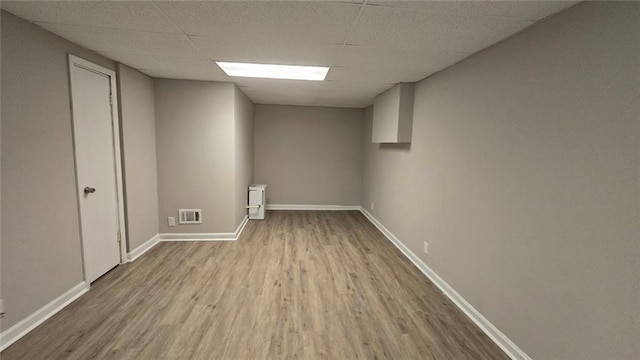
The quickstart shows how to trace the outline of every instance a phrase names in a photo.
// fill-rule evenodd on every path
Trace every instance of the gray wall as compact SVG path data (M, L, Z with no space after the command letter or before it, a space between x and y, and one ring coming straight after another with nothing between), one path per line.
M640 3L582 3L417 84L415 99L413 138L409 146L382 146L371 143L371 110L366 115L363 206L530 356L537 359L640 359L638 318L639 306L640 188L638 184L640 144L640 110L639 83ZM423 241L429 241L429 255L422 253Z
M234 211L234 185L235 177L234 160L234 85L230 83L182 80L155 79L155 98L157 161L158 167L159 220L161 233L214 233L231 232L235 230ZM177 225L168 228L167 217L176 216L176 222L179 208L190 208L202 209L202 224Z
M254 163L253 156L253 140L254 122L253 118L254 114L253 110L254 106L250 99L236 87L234 87L234 135L235 167L235 207L234 214L235 224L240 224L247 214L246 206L248 203L248 186L253 182L253 167Z
M267 184L267 202L273 204L342 205L360 205L360 187L362 176L362 145L363 109L269 105L256 105L255 112L254 159L254 172L255 182Z
M2 217L1 214L1 210L2 206L0 206L0 299L3 299L1 275L2 267L2 236L1 221ZM2 134L1 127L2 129L1 123L2 115L1 109L2 97L1 92L2 94L2 88L0 85L0 161L1 159L1 151L2 147L1 142L2 144L1 137L2 139L1 132ZM4 318L0 317L0 331L2 331L3 327L2 323ZM2 50L0 45L0 68L1 70L2 54L1 56ZM2 188L1 184L2 174L1 176L2 171L1 170L2 166L0 166L0 189ZM2 34L1 27L2 29L1 22L2 16L0 16L0 40L1 38L1 32ZM2 73L0 70L0 84L2 84ZM2 195L0 190L0 200Z
M71 53L112 69L113 63L2 10L1 26L2 100L1 148L2 238L1 283L7 314L2 323L3 331L59 296L83 280L71 122L67 53Z
M121 136L125 198L127 221L127 247L129 251L134 250L159 232L158 213L158 198L156 152L156 141L153 79L137 71L122 64L118 64L117 68L119 104L120 108Z

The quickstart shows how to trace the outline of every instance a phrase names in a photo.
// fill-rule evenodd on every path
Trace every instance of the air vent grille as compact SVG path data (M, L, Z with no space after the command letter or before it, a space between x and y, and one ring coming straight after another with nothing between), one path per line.
M201 210L202 209L179 209L179 223L182 224L198 224L202 223Z

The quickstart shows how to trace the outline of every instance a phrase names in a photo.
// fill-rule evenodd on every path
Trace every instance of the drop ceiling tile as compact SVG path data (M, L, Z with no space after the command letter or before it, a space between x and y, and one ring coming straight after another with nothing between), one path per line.
M140 69L139 71L151 77L156 78L174 79L187 80L208 81L229 82L223 78L222 79L205 71L201 71L192 69L176 69L160 70L144 69Z
M272 56L276 61L289 64L326 66L330 66L333 60L342 48L342 44L327 44L313 43L291 42L271 42Z
M408 73L401 70L393 72L382 72L363 69L359 67L340 67L336 66L331 68L327 76L327 80L331 81L346 82L368 82L387 83L410 82L418 82L432 73Z
M153 3L142 1L2 1L2 8L20 17L33 22L42 22L73 25L81 25L134 30L181 34L180 30L157 10Z
M239 87L243 92L248 95L253 95L261 97L314 97L318 94L318 90L312 89L267 89L263 87Z
M450 49L448 42L450 36L465 19L465 15L447 14L437 14L401 8L374 6L366 6L347 39L347 44L373 46L401 49L446 49L463 52L459 49Z
M168 77L170 74L173 79L179 74L183 74L188 75L191 79L198 74L203 79L229 82L229 77L225 75L213 61L206 59L187 58L125 53L105 52L101 52L102 55L147 73L160 74L166 73L168 75L160 77Z
M430 50L396 49L366 46L346 45L332 64L339 66L356 68L360 71L386 73L397 73L421 75L435 72L454 64L470 55L470 53L451 52L442 50Z
M495 18L475 16L473 17L468 17L458 28L454 35L452 33L452 42L465 49L470 53L474 53L500 41L516 33L533 24L533 21L517 18Z
M75 43L93 50L103 52L122 52L171 56L202 58L204 57L185 35L148 32L81 26L44 23L36 23L40 26L62 37Z
M365 108L373 104L373 99L354 99L335 97L333 98L317 98L314 105L317 106L335 107L358 108Z
M319 91L315 97L319 100L324 100L328 101L332 100L341 101L365 102L372 102L374 98L377 94L373 95L368 95L366 96L361 94L355 93L339 92L323 91Z
M437 13L471 15L485 15L511 17L518 17L531 20L538 20L569 7L580 1L405 1L399 0L397 1L373 0L367 2L367 4L391 7L398 7L425 11Z
M402 8L377 6L367 6L347 42L349 44L374 46L398 49L421 49L435 51L448 51L454 53L472 53L491 45L533 24L531 20L515 17L476 16L456 14L441 14Z
M230 41L228 39L198 36L189 36L194 43L204 54L213 59L227 61L262 63L324 66L329 65L342 46L341 44L330 44L295 42L276 42L257 39L248 39L244 41Z
M319 98L342 98L365 99L371 99L384 91L384 90L380 91L376 90L362 91L364 90L356 91L329 90L320 90L315 94Z
M301 41L323 43L342 43L359 11L360 5L355 4L324 2L216 2L168 2L157 2L160 9L182 29L189 35L208 35L220 38L241 39L269 39L283 41Z
M223 61L249 62L260 63L267 62L271 55L271 51L270 46L267 42L256 39L249 39L242 41L228 41L230 39L199 36L188 36L195 45L206 56L211 59Z
M289 80L275 79L246 78L242 77L229 77L230 81L234 82L241 88L249 87L260 88L273 91L277 91L289 89L300 90L318 90L323 82L319 81Z
M358 93L360 94L367 95L373 94L376 95L392 87L395 83L378 83L374 82L336 81L323 81L319 89L321 91L326 91Z
M252 101L257 104L268 104L287 105L314 106L316 103L316 97L309 97L301 96L284 98L284 97L258 96L248 96Z

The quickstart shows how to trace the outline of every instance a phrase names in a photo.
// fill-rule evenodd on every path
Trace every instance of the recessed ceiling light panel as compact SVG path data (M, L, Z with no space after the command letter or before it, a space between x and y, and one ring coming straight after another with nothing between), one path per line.
M216 61L217 65L229 76L280 79L303 80L309 80L320 81L324 80L328 72L329 67L291 65L259 64L250 63L224 62Z

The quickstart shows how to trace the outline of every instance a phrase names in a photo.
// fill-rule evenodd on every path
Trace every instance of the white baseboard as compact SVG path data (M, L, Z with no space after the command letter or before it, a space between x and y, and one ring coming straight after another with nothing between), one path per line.
M267 204L266 207L267 210L306 210L329 211L347 211L352 210L359 211L361 207L359 206L332 205L309 205L287 204Z
M89 285L83 281L30 315L8 329L0 333L0 351L2 351L14 343L48 319L57 313L69 304L89 290Z
M160 241L160 236L161 235L157 234L152 237L152 238L148 240L144 243L139 246L135 249L128 253L128 261L130 262L134 261L152 248Z
M517 360L531 360L531 358L514 343L459 294L456 290L447 283L435 272L430 268L417 256L365 209L361 207L360 210L365 217L375 226L425 275L460 309L497 345L512 359Z
M245 227L248 222L248 216L245 216L237 228L235 232L235 239L233 240L237 240L240 236Z
M225 233L163 233L159 234L160 241L234 241L238 239L248 221L248 217L246 216L242 221L237 228L235 232Z

